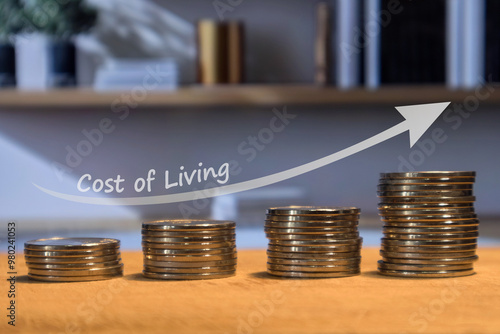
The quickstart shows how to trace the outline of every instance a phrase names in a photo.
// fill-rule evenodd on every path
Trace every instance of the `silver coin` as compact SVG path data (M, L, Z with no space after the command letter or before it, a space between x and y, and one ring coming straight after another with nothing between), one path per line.
M353 239L360 237L358 232L353 232L351 233L327 233L315 235L293 234L282 234L266 233L267 238L270 239L277 240L275 239L282 240L328 240L332 239L336 240Z
M177 256L184 255L218 255L230 253L236 253L236 246L230 247L211 248L191 249L162 249L143 247L143 254L163 256L168 255L179 255Z
M315 229L343 227L344 228L353 228L358 226L358 221L281 221L265 220L265 227L282 228L296 228Z
M89 276L96 275L113 274L117 274L123 271L123 264L121 264L113 267L101 268L77 269L67 270L57 270L41 269L29 268L28 270L29 274L44 276Z
M194 237L152 237L142 236L142 241L150 243L193 243L214 242L218 242L235 241L235 235L229 235L227 236L216 236Z
M171 231L160 231L146 230L142 230L142 236L151 237L170 237L168 238L175 237L207 237L230 236L235 236L235 230L225 229L227 230L220 230L198 231L179 231L175 230Z
M361 209L354 207L338 207L316 206L289 206L285 207L276 207L267 209L267 214L274 215L322 215L326 214L330 215L339 214L359 214Z
M40 269L66 270L79 269L100 268L104 268L115 267L121 264L121 260L115 260L115 261L88 263L54 264L43 264L30 262L26 262L27 268Z
M415 246L424 247L429 246L462 245L466 245L477 244L477 239L469 239L447 240L443 240L435 239L431 241L425 240L396 240L389 238L382 238L381 241L383 244L395 246Z
M51 282L76 282L91 281L106 280L120 277L124 276L122 272L117 273L103 275L81 276L55 276L39 275L28 273L28 277L33 280Z
M266 217L266 221L273 221L280 222L278 221L289 222L322 222L326 221L333 222L345 222L343 221L355 222L359 220L360 214L345 215L347 214L335 215L314 215L316 216L311 215L307 216L303 215L271 215L267 214Z
M271 257L268 257L268 263L274 264L287 265L298 265L300 266L305 265L320 266L327 265L325 266L332 265L348 265L352 266L355 265L359 266L362 257L358 257L348 258L340 258L318 259L287 259Z
M447 196L438 196L416 197L408 197L405 196L401 197L381 197L382 204L401 204L420 203L418 204L424 203L429 205L431 204L433 205L449 203L474 203L476 200L475 196L455 196L451 197Z
M445 247L441 246L431 247L430 246L426 247L411 247L393 246L389 246L382 244L381 249L388 252L400 252L419 253L450 252L458 252L469 251L477 249L477 245L469 245L457 247L453 247L449 246Z
M437 190L435 191L377 191L377 196L382 198L389 197L393 198L394 197L405 197L414 198L412 197L420 198L441 196L446 197L460 197L473 196L473 190Z
M286 271L282 271L267 269L267 273L271 275L276 276L291 278L335 278L355 276L360 274L360 270L358 269L348 271L338 272L302 272Z
M221 229L235 229L236 223L232 221L210 220L204 220L196 219L192 220L186 219L174 219L172 220L160 220L145 222L142 225L142 229L149 230L198 230Z
M145 266L161 267L172 268L182 268L186 267L191 268L210 267L233 266L237 265L237 259L236 258L228 260L204 261L195 261L197 262L192 261L188 262L174 261L157 261L145 259L143 262Z
M102 256L98 256L92 257L94 256L82 257L64 257L60 258L48 257L25 256L25 261L30 263L43 264L79 264L98 263L112 261L120 260L121 256L120 252L112 255Z
M385 238L390 238L398 240L437 240L435 239L442 240L452 240L473 239L477 239L478 235L478 232L470 232L466 233L436 233L414 234L408 234L384 233Z
M394 263L407 264L445 264L449 263L454 264L469 264L474 262L478 260L478 256L474 254L474 256L462 258L458 258L426 259L422 259L400 258L393 258L383 257L382 260L386 262Z
M424 259L447 258L460 258L474 256L476 251L457 252L449 253L451 252L439 253L415 253L393 252L387 252L380 249L380 254L382 257L395 258L403 258Z
M193 280L210 279L225 278L230 277L235 275L236 271L232 269L232 271L223 272L205 273L192 274L168 273L154 273L146 271L143 271L143 276L147 278L155 279L170 280Z
M383 215L381 219L383 221L399 221L403 222L408 221L439 221L446 220L457 221L464 220L477 219L477 216L474 214L463 214L459 215L445 214L440 215L431 215L409 216L393 216Z
M427 271L429 272L423 271L404 271L379 269L379 274L390 276L401 277L424 278L441 278L456 277L467 276L475 274L473 269L463 270L459 270Z
M237 255L236 251L231 253L220 254L210 255L212 254L203 255L159 255L143 254L144 260L159 262L186 262L184 263L191 262L201 262L208 261L212 262L217 261L231 261L237 259Z
M72 251L38 251L26 249L24 251L25 256L36 257L65 258L80 257L78 258L85 257L97 257L102 256L115 255L119 252L119 248L113 249L95 250L81 251L83 250Z
M336 245L330 246L283 246L269 245L268 250L276 252L288 252L311 253L318 253L322 252L326 253L337 252L353 252L361 250L361 245L346 246L344 245L340 246Z
M383 203L379 203L378 206L379 211L390 211L423 210L469 210L474 211L474 203L412 203L403 203L401 204L397 203L389 204Z
M217 242L196 242L174 243L153 243L144 241L140 244L143 246L143 249L147 248L166 249L172 249L170 250L179 249L209 249L222 248L235 247L235 241Z
M437 183L433 184L422 184L414 185L416 184L394 185L380 184L376 187L378 191L394 191L398 192L403 191L416 191L414 192L423 191L438 191L461 190L466 190L471 191L473 190L472 185L468 184L456 184L452 185L448 184Z
M411 271L430 271L453 270L473 270L473 264L445 264L441 265L421 264L398 264L390 263L382 261L378 261L378 268L385 270Z
M313 235L329 233L355 233L358 231L357 227L345 228L341 227L327 228L316 228L312 229L298 228L281 228L267 227L267 225L264 229L265 233L276 234L305 234L303 235L311 234Z
M382 216L439 216L444 214L453 215L474 214L475 212L474 207L466 207L464 208L450 208L428 209L422 209L404 210L396 209L398 210L386 209L379 209L379 214Z
M463 227L457 226L432 227L422 227L418 228L402 227L391 227L383 226L383 233L408 234L415 234L438 233L443 233L447 234L452 233L464 233L473 232L478 233L478 226L467 226Z
M24 243L25 249L41 251L86 251L110 249L117 249L120 245L120 241L116 239L104 238L69 238L53 237L55 238L40 239L28 241Z
M211 273L226 272L231 271L236 269L234 265L227 266L207 267L192 268L188 267L177 268L167 267L158 267L148 266L144 265L143 267L145 272L154 273L180 274L196 274Z
M455 184L472 185L475 183L475 177L435 177L433 178L384 178L379 180L379 185L421 185L444 184L451 185Z
M359 265L325 265L321 266L315 265L284 265L271 263L267 262L267 269L272 270L282 271L301 272L342 272L346 271L359 270Z
M317 240L316 239L310 240L285 240L273 239L269 240L269 244L273 245L284 246L324 246L347 245L345 246L359 245L362 243L363 239L360 237L353 239L335 240L337 239Z
M417 228L430 227L462 227L468 226L469 227L478 227L480 222L476 219L472 219L470 220L461 220L455 221L451 220L435 221L409 221L405 222L397 221L385 221L383 226L399 227L403 228L404 227L412 228L413 227Z
M440 178L447 177L476 177L476 171L416 171L414 172L400 172L380 173L380 178L390 178L388 179L397 178L402 178L406 179L411 178L432 178L436 177Z
M360 257L360 249L353 251L340 252L336 251L318 252L309 252L305 253L301 252L287 252L279 251L267 250L268 257L288 259L299 259L312 260L335 259L340 259L355 258Z

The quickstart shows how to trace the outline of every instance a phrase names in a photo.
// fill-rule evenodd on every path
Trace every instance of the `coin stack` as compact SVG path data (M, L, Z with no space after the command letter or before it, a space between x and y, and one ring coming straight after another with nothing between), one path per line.
M231 221L203 220L163 220L143 223L142 228L142 243L144 259L144 266L143 275L148 278L171 280L182 280L209 279L229 277L236 274L237 255L235 243L235 223Z
M358 232L359 209L352 207L308 207L291 206L287 207L273 208L268 209L265 224L265 230L269 243L267 252L268 256L267 271L271 275L294 278L323 278L353 276L360 273L360 250L362 242Z
M377 262L379 274L402 277L456 277L474 274L473 263L478 258L476 254L479 222L474 209L473 185L475 180L475 171L435 171L430 172L382 173L378 187L379 205L379 213L384 223L384 238L382 238L381 250L382 260Z
M120 241L116 239L100 238L57 238L41 239L26 242L24 251L26 263L28 268L28 276L32 279L43 281L61 282L92 281L109 279L123 275L123 266L120 255Z

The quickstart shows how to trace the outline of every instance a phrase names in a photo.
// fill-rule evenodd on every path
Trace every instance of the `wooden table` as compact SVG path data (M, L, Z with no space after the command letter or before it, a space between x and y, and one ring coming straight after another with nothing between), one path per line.
M7 313L6 254L1 255L2 288L0 292L2 315L1 333L243 333L496 333L500 333L500 249L478 249L480 260L476 263L477 274L469 277L442 279L405 279L380 276L376 272L376 262L379 258L378 248L363 249L362 275L354 277L331 279L296 280L275 278L265 274L266 250L245 250L239 252L238 275L231 278L201 281L162 281L146 279L141 276L142 256L139 252L122 253L126 276L115 280L75 283L47 283L31 281L25 275L27 271L22 258L17 261L19 275L16 285L16 327L7 326Z

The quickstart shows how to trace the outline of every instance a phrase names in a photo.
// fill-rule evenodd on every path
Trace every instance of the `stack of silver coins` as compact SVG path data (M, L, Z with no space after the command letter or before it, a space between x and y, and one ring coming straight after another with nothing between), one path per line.
M123 266L120 255L120 241L116 239L100 238L51 238L47 239L39 239L26 242L24 251L26 263L28 268L28 276L32 279L43 281L62 282L87 281L92 281L109 279L122 276L123 274Z
M229 277L235 275L237 262L237 255L235 243L235 223L231 221L203 220L162 220L142 223L142 244L144 260L144 266L143 275L148 278L171 280L211 279Z
M361 259L360 252L362 240L359 236L358 224L360 209L352 207L310 207L288 206L268 209L265 224L265 230L269 243L267 252L268 256L267 272L272 275L293 278L323 278L352 276L360 273L360 263Z
M382 173L378 187L379 205L379 213L384 224L384 238L382 238L381 250L382 260L378 262L379 274L402 277L456 277L474 274L473 264L478 258L476 254L479 222L474 209L473 185L475 180L475 171L434 171L431 172Z

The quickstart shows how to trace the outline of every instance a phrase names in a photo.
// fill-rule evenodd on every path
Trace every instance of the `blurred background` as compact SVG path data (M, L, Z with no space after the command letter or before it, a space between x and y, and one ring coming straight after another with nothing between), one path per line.
M0 0L0 190L0 220L17 222L19 240L52 236L104 236L121 238L124 249L140 249L140 225L143 220L170 218L211 218L236 220L239 247L266 247L263 229L266 208L285 205L315 205L354 206L362 208L360 226L365 245L378 246L382 225L378 218L376 189L380 172L423 170L476 170L476 210L481 220L481 245L500 245L499 200L500 92L500 1L496 0L311 0L190 0L104 0ZM33 184L65 194L101 197L130 197L160 195L203 189L208 181L166 190L163 181L165 170L177 178L182 165L187 172L202 166L218 168L226 162L231 162L230 184L278 172L318 159L364 140L404 120L393 106L448 101L453 102L431 128L443 130L442 140L436 141L429 130L412 149L405 133L362 152L312 172L270 186L231 195L178 203L136 206L102 206L70 202L45 194ZM90 174L93 179L124 178L124 192L80 193L76 185L83 174ZM133 180L146 177L151 168L158 172L150 192L137 193L133 188Z

